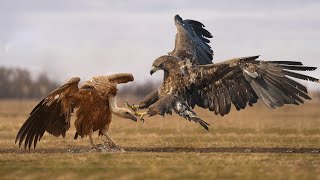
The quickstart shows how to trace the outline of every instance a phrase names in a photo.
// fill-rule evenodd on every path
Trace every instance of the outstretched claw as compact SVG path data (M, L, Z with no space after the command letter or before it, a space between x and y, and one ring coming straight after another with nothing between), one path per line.
M144 116L147 115L147 112L137 112L140 108L139 109L139 105L133 105L135 104L130 105L127 101L126 103L126 106L132 110L133 112L134 110L135 115L138 116L141 121L144 122Z
M139 110L139 105L133 105L135 104L130 105L127 101L126 103L126 106L132 110L132 111L137 112L135 111Z
M144 122L144 116L147 115L147 112L135 112L135 115L138 116L141 121Z

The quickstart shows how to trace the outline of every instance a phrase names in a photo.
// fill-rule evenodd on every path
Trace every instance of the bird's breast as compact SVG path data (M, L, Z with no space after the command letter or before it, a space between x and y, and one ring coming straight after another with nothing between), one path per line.
M184 78L183 80L182 76L174 76L176 77L169 76L164 82L161 88L159 93L161 97L162 96L169 94L179 94L184 91L185 87Z

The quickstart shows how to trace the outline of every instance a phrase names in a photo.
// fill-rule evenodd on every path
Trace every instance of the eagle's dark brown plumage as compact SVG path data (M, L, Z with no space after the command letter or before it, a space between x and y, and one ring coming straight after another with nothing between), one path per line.
M117 84L135 80L131 74L123 73L107 76L97 76L86 82L78 89L78 85L80 78L76 77L71 79L66 83L52 92L45 98L33 109L25 123L23 124L16 137L16 142L19 142L19 148L24 143L24 148L31 148L32 144L36 147L37 144L46 131L50 134L58 137L60 136L65 137L66 132L70 127L70 121L71 115L75 108L77 108L75 124L76 131L75 139L79 136L83 137L88 136L90 137L90 141L95 149L100 150L93 142L92 137L92 132L99 130L99 136L103 135L107 137L110 146L115 147L117 146L108 134L108 130L112 117L112 113L121 117L131 119L135 121L137 120L132 111L126 108L118 108L116 102Z
M203 24L194 20L183 20L180 16L176 15L174 19L177 28L177 32L174 50L168 55L162 56L154 61L152 70L149 72L152 74L159 69L164 71L164 79L160 88L152 92L142 101L135 107L131 107L135 110L138 109L149 108L147 113L151 116L158 114L163 115L174 111L190 121L199 122L206 130L209 124L199 118L192 109L197 105L203 108L207 108L222 116L230 113L232 103L237 110L244 109L247 105L252 106L260 98L268 108L274 108L282 106L285 104L299 104L304 102L304 99L312 99L308 96L306 87L291 78L306 80L315 82L319 82L319 79L298 73L292 71L312 71L317 68L304 66L301 62L291 61L267 61L257 60L259 56L236 58L219 63L212 64L212 58L213 52L208 44L212 35L205 29Z

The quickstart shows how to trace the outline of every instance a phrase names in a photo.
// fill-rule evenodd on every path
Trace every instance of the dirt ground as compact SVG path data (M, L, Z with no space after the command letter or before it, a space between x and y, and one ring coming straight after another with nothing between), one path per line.
M14 142L16 134L37 101L18 101L6 100L0 102L0 179L17 179L21 178L30 179L64 179L68 178L103 179L108 178L129 179L206 179L210 178L225 179L320 179L320 104L308 103L301 106L288 106L274 110L269 110L260 104L238 112L234 110L228 115L223 117L217 116L206 110L197 108L196 110L201 117L211 124L209 132L205 131L200 125L187 121L175 115L163 118L159 116L146 119L145 123L132 121L114 117L109 133L113 138L127 152L107 153L94 152L90 149L88 138L73 140L75 130L73 126L69 130L65 139L54 137L46 133L38 144L37 149L28 150L20 149ZM96 143L102 143L101 139L96 135L94 139ZM124 104L123 100L118 104Z

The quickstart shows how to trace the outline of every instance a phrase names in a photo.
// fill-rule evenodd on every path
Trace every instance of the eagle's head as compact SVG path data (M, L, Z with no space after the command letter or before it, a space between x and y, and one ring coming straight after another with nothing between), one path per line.
M183 20L179 15L175 15L174 18L175 24L178 28L178 26L183 26L184 24Z
M178 65L179 60L176 57L168 55L167 55L159 57L155 60L150 71L151 76L155 71L162 70L166 72L175 71L177 67L178 68L179 68Z

